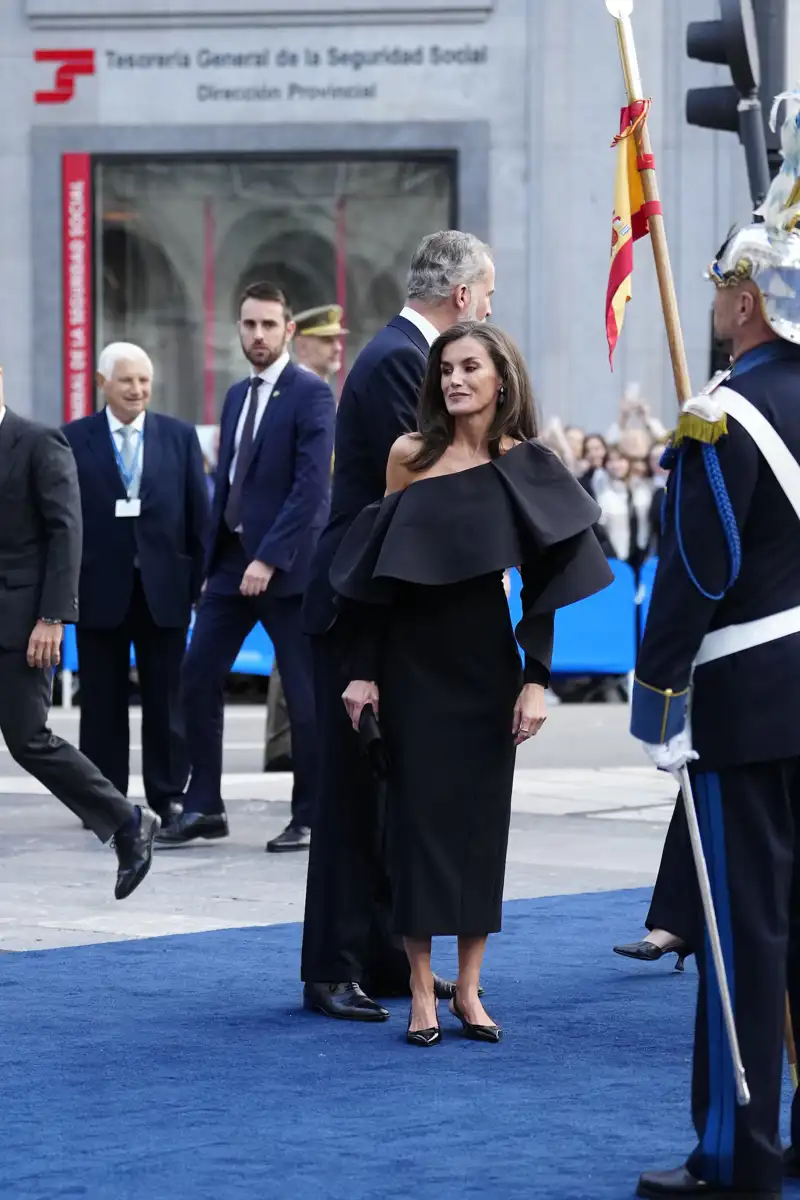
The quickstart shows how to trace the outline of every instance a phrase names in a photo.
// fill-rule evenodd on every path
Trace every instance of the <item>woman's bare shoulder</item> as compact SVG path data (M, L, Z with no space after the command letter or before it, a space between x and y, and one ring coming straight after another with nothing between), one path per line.
M387 494L405 489L413 480L414 474L409 465L411 461L419 450L422 440L419 434L412 433L401 435L393 444L388 457L386 476L386 490Z
M500 449L501 454L505 454L523 443L521 439L514 438L505 434L501 440Z
M417 433L408 433L400 436L393 444L390 451L389 460L399 463L405 463L418 452L422 441L421 435Z

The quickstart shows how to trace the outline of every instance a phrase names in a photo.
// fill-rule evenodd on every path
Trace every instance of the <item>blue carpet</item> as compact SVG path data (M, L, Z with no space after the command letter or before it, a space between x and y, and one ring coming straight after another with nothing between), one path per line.
M85 1197L96 1200L362 1200L447 1200L467 1195L502 1200L618 1200L631 1195L640 1168L676 1165L693 1145L688 1109L691 1028L696 982L693 965L682 978L666 964L640 965L612 956L610 945L639 931L649 893L636 891L514 902L506 906L504 933L490 941L485 972L488 1009L506 1028L506 1039L497 1047L469 1043L457 1036L454 1020L442 1014L447 1035L442 1045L426 1052L404 1044L407 1004L393 1000L391 1022L375 1027L333 1022L300 1011L297 979L300 929L295 925L227 931L0 957L0 1195L8 1200ZM439 969L452 967L454 949L449 942L439 955Z

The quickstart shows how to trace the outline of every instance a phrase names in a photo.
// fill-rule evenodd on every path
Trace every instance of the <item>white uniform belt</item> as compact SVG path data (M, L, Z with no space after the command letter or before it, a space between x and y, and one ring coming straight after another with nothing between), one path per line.
M800 632L800 606L748 622L729 626L713 631L706 635L702 642L694 664L697 667L736 653Z
M708 398L717 403L745 429L755 442L796 514L800 519L800 466L770 422L742 395L727 387L720 387ZM706 635L694 663L695 667L800 632L800 606L770 616L716 630Z

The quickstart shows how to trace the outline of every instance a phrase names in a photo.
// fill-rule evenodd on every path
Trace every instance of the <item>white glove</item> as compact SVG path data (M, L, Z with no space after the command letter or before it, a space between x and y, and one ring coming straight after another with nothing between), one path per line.
M692 747L689 729L685 727L681 732L674 736L668 743L656 745L642 743L647 754L656 766L661 770L667 771L675 775L691 761L696 761L699 757Z

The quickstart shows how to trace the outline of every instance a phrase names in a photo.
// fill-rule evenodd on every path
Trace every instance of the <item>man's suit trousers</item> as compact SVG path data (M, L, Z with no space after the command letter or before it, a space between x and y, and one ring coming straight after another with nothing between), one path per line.
M24 650L0 650L0 728L12 758L63 803L105 843L134 815L135 808L101 773L93 763L71 744L54 735L47 726L52 686L52 670L28 667Z

